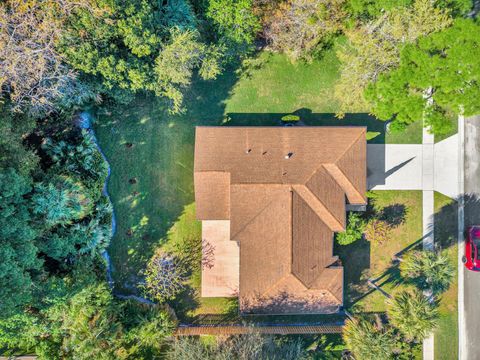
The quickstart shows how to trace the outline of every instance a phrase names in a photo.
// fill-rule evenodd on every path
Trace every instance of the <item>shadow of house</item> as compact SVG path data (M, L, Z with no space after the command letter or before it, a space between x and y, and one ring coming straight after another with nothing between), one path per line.
M313 113L310 109L302 108L289 113L227 113L225 125L232 126L282 126L282 116L293 114L299 116L301 124L307 126L366 126L368 131L378 133L374 138L368 141L368 143L375 144L385 144L385 122L377 119L369 114L363 113L347 113L343 119L336 118L334 113Z
M348 287L345 292L344 307L348 308L354 303L367 287L366 282L366 275L369 272L371 259L371 246L370 242L363 238L347 246L340 245L335 240L334 253L338 255L344 269L344 282Z

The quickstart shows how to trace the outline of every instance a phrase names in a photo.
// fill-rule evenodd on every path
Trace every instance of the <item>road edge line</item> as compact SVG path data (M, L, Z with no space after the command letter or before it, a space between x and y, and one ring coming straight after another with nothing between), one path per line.
M465 330L464 293L464 269L462 259L464 252L463 241L464 243L464 160L465 120L463 115L459 115L458 118L459 166L458 185L459 194L458 199L458 252L458 316L458 356L459 360L467 360L466 334Z

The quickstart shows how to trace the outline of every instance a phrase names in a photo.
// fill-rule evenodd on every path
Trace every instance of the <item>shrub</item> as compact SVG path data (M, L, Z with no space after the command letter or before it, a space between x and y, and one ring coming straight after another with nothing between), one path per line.
M447 290L455 274L455 270L445 253L438 253L430 251L414 251L407 254L402 260L399 266L402 277L403 277L412 281L423 290L430 289L435 293L439 293Z
M282 117L281 120L284 122L296 122L300 120L300 117L297 115L290 114Z
M148 264L145 273L145 283L144 287L148 295L161 303L172 299L184 288L185 276L185 272L181 263L177 257L171 254L159 250L151 259Z
M57 225L64 226L70 224L74 221L82 219L92 211L92 201L89 197L87 191L81 182L71 177L63 176L55 176L50 181L40 183L35 186L35 193L32 198L34 215L40 215L47 226L51 227Z
M394 204L384 207L380 215L380 219L386 222L392 227L396 227L404 223L407 212L407 207L403 204Z
M386 221L375 219L370 220L365 227L365 232L364 234L366 239L372 243L381 244L384 242L389 240L391 231L391 227Z
M337 240L340 245L347 245L352 243L362 238L365 225L364 221L359 214L354 212L350 212L348 219L347 226L345 231L337 234Z

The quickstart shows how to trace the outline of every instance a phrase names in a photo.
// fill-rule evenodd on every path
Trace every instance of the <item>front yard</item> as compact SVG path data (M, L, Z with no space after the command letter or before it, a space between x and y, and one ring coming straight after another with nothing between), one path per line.
M363 239L357 241L351 245L343 246L336 244L335 253L339 255L345 268L345 306L349 309L362 312L385 312L385 297L378 291L374 291L367 283L367 278L377 279L376 284L389 295L403 286L397 268L392 262L392 257L421 244L422 232L422 191L371 191L369 201L373 211L378 215L386 212L393 211L395 217L389 239L381 243L371 243Z
M455 277L448 291L443 294L440 301L440 316L439 325L435 333L435 359L447 360L456 359L458 355L458 307L457 303L458 283L457 265L458 257L457 232L458 231L457 216L458 207L455 201L439 193L435 193L435 242L440 245L442 249L446 249L451 262L454 266L455 270Z

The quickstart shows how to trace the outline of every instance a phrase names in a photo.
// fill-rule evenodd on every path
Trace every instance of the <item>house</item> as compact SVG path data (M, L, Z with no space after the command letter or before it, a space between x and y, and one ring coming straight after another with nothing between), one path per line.
M346 225L346 204L366 205L366 127L196 127L194 179L197 219L202 221L202 234L204 242L214 249L212 266L202 269L202 296L239 296L240 312L246 314L262 314L335 313L343 303L343 269L333 251L333 234L344 230Z

